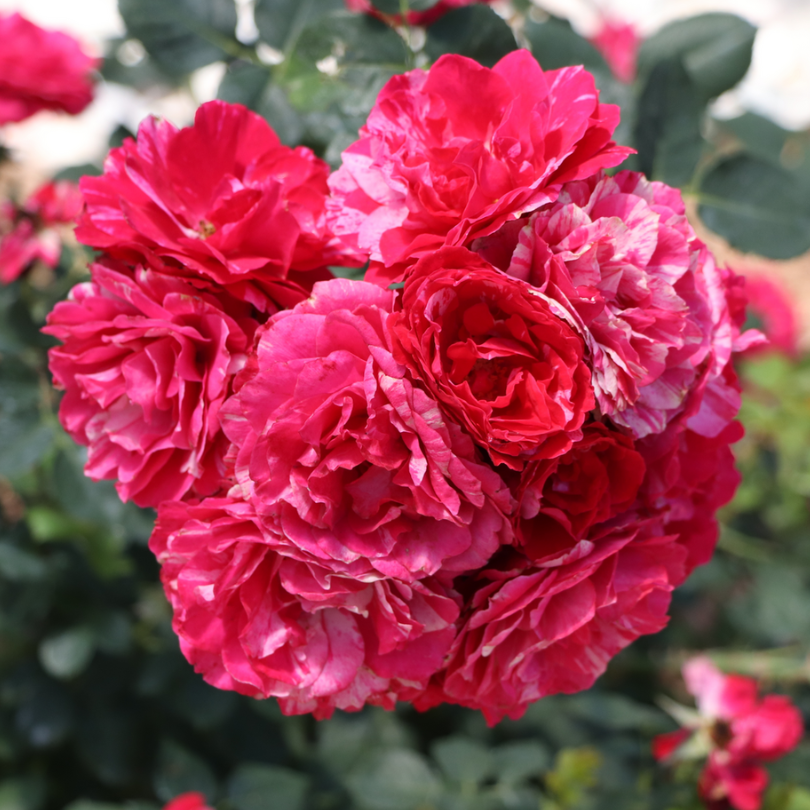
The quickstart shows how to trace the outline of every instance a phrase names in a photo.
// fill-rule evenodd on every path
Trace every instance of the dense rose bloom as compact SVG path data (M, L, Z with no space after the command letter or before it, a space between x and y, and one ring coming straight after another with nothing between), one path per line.
M560 545L573 546L575 539L582 538L593 524L604 522L629 509L634 503L645 474L645 464L641 455L634 449L632 440L599 422L593 422L585 426L582 438L563 456L534 463L528 466L521 477L517 526L517 539L525 554L531 559L538 561L557 551Z
M163 810L212 810L208 805L205 797L202 793L196 792L188 792L179 795L164 806Z
M687 569L689 573L697 566L709 562L720 530L715 516L718 509L730 501L740 481L730 445L742 438L743 430L739 422L730 422L717 436L707 437L679 425L674 425L662 434L649 437L636 444L636 448L646 462L647 473L641 489L641 498L648 508L666 510L668 517L668 531L679 533L687 551Z
M43 29L16 13L0 14L0 125L25 119L41 110L53 110L76 114L82 111L92 100L93 92L91 74L98 64L98 60L85 54L76 40L65 33Z
M671 590L684 579L684 550L673 538L659 532L651 521L630 513L622 520L600 526L572 548L556 549L536 565L517 552L507 552L492 566L475 575L470 582L456 581L460 591L473 590L459 635L452 646L447 667L433 681L430 688L414 701L421 710L445 701L481 710L491 726L506 715L517 719L530 703L553 693L572 693L589 687L604 670L610 658L642 634L657 632L665 626Z
M438 0L440 1L425 11L409 11L407 19L408 25L429 26L452 9L459 8L473 4L479 0ZM401 15L397 14L392 17L383 14L372 5L371 0L345 0L346 8L350 11L356 13L367 13L395 25L401 24L402 20ZM492 0L480 0L483 4Z
M787 293L775 278L764 275L746 275L745 289L747 294L749 314L759 321L761 328L768 340L768 346L757 346L745 352L746 357L755 356L763 351L774 350L793 358L799 355L798 339L799 325L796 310Z
M600 104L592 76L579 66L544 73L527 50L511 52L490 69L459 55L443 55L428 71L416 70L392 77L381 91L358 140L343 153L343 166L331 176L330 221L336 234L353 250L369 254L372 261L386 265L376 269L376 279L394 280L403 270L391 267L397 263L427 255L443 245L466 245L471 239L493 233L505 223L556 199L562 183L589 176L601 168L617 165L632 150L616 146L610 138L619 120L618 106Z
M452 419L461 424L495 461L520 470L524 461L561 455L582 436L581 427L594 402L589 370L583 359L584 345L578 334L558 314L561 310L526 284L508 277L465 248L444 248L418 262L406 276L401 309L392 320L392 329L397 341L396 356L428 388Z
M732 354L760 338L752 331L741 344L740 327L729 305L728 295L735 295L736 275L719 269L688 223L680 192L659 182L651 182L636 172L621 172L611 178L599 173L586 180L565 184L557 201L534 214L522 228L516 223L489 238L476 241L472 248L513 276L527 282L563 307L585 340L597 400L602 413L638 437L659 432L690 404L704 403L693 427L708 436L724 427L739 410L739 393L723 381L724 371Z
M512 496L499 476L485 464L468 436L453 422L444 418L434 398L393 358L387 326L395 294L368 283L337 279L316 284L310 299L272 317L258 338L255 374L222 409L222 426L236 448L235 473L243 497L253 503L267 530L287 537L302 557L359 578L389 576L410 582L438 572L452 575L481 566L511 534L504 514L513 510Z
M249 503L233 498L209 498L197 505L167 502L160 507L150 546L162 564L161 578L174 611L173 626L186 657L211 685L258 697L275 696L285 714L313 712L317 718L329 717L335 708L357 710L368 702L391 708L400 692L424 689L430 676L438 670L455 635L455 622L459 612L457 594L431 577L408 583L373 574L361 579L337 573L330 561L300 560L297 549L282 535L265 531Z
M122 147L110 151L102 177L84 177L80 184L87 205L75 232L80 241L130 263L145 262L174 274L204 277L226 286L252 280L268 286L280 304L288 276L310 288L323 265L344 263L347 258L325 224L328 166L305 147L286 148L263 118L239 105L214 100L198 108L193 126L179 130L165 120L148 118L140 125L137 140L126 139Z
M196 288L186 280L141 267L133 269L107 262L92 265L92 280L75 286L66 300L55 305L44 331L60 339L64 345L49 350L50 367L56 386L66 391L60 406L60 421L75 441L90 448L85 473L94 480L116 478L120 497L146 507L189 494L211 494L217 490L225 472L224 459L228 444L220 430L217 412L231 391L233 376L245 365L259 321L256 308L221 291L217 295Z
M72 223L81 211L82 198L77 185L67 181L48 182L39 188L19 207L10 202L0 204L0 282L7 284L15 280L38 260L51 268L58 264L61 250L61 241L58 226Z
M693 724L684 729L656 738L653 748L656 757L662 759L679 756L679 747L694 733L699 738L692 747L707 752L708 758L698 786L701 797L710 809L732 807L738 810L759 810L762 795L768 783L768 774L760 763L779 758L797 746L803 735L802 715L787 697L774 695L758 698L756 680L737 675L726 675L719 671L707 657L699 656L688 661L682 670L687 689L696 699L698 713Z
M636 66L638 51L641 40L633 24L604 19L600 28L590 41L602 55L616 78L624 83L632 83L636 76Z

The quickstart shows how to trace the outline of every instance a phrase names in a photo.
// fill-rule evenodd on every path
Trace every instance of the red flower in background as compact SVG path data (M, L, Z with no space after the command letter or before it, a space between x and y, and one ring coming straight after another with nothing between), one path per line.
M221 290L216 294L196 287L190 281L141 267L133 270L109 260L91 266L92 280L75 286L67 300L56 304L43 331L60 339L64 345L49 350L49 365L56 385L66 391L60 406L60 422L77 442L90 448L85 473L95 480L116 478L119 495L142 506L156 506L163 500L182 499L187 493L203 495L217 491L224 475L224 457L228 446L218 421L218 411L230 392L234 376L246 363L261 314L251 305ZM262 309L273 309L268 300Z
M425 256L444 245L467 245L472 239L492 233L506 223L555 199L563 182L589 176L601 168L618 165L632 150L615 144L610 138L619 120L618 106L600 104L592 76L579 66L544 73L530 53L520 49L505 56L491 70L461 55L443 55L428 71L416 70L393 77L382 89L357 142L343 152L343 164L330 178L329 220L335 232L351 250L368 254L373 263L368 279L388 282L400 278L405 270L399 263Z
M79 43L66 33L42 29L17 13L0 14L0 125L23 120L42 110L54 110L77 115L92 101L93 89L91 74L100 61L83 52Z
M68 181L56 181L44 184L27 199L23 205L17 206L10 202L0 203L0 282L7 284L15 280L39 260L51 268L58 264L62 242L59 232L59 226L73 223L81 210L83 202L78 186Z
M599 31L590 40L604 58L616 78L621 82L630 83L636 78L636 66L638 51L641 39L634 25L610 19L603 19Z
M163 810L211 810L204 795L198 792L188 792L179 795L164 806Z
M314 281L329 275L324 266L356 263L338 244L325 223L328 166L305 147L286 148L263 118L239 105L214 100L198 108L193 126L179 130L167 121L149 117L141 124L136 140L126 139L122 147L110 151L102 177L84 177L80 184L87 205L75 232L80 241L131 264L144 263L171 274L203 278L234 289L234 293L247 298L247 293L236 290L249 281L264 287L279 304L288 305L289 289L299 282L309 289Z
M759 700L756 680L738 675L724 675L707 657L699 656L688 661L682 670L688 691L695 696L699 714L688 728L657 737L652 748L657 759L677 757L681 745L693 735L699 735L694 747L709 754L697 788L706 806L714 810L731 807L737 810L758 810L763 792L768 782L768 775L761 763L779 758L797 746L804 734L802 715L788 697L770 694Z
M427 10L421 11L409 11L407 19L408 25L429 26L452 9L464 7L478 2L487 3L492 0L440 0ZM346 8L350 11L356 13L366 13L395 25L399 25L403 22L400 14L396 14L391 17L382 13L372 5L371 0L345 0Z
M749 314L759 321L758 326L766 336L769 344L753 347L745 352L743 356L750 357L769 351L777 351L795 359L799 353L798 341L799 323L795 308L787 292L774 277L763 275L752 274L745 276L745 289Z

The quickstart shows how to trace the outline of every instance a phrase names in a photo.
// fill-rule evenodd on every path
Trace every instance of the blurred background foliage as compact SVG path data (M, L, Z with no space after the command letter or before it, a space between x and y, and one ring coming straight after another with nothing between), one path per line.
M524 717L489 729L479 714L447 705L422 715L405 706L392 713L371 709L319 723L308 717L282 717L274 701L255 701L208 687L180 655L153 557L146 546L154 514L120 502L111 483L94 484L82 476L83 452L61 431L45 358L50 339L38 333L47 312L86 273L87 251L67 242L55 272L42 267L0 290L0 810L152 810L181 792L200 789L220 810L564 810L602 808L685 810L700 806L695 793L697 766L666 767L652 763L650 740L676 726L655 702L664 693L688 703L678 671L689 652L710 649L719 665L762 678L766 688L787 691L808 714L810 704L810 361L773 354L743 362L745 439L736 447L744 483L726 511L718 553L674 597L670 627L621 653L591 692L546 699L531 707ZM733 14L712 14L673 23L642 44L635 83L615 80L602 56L565 21L517 0L508 21L481 4L452 11L428 29L395 29L369 16L347 14L341 0L256 0L258 40L248 44L236 38L234 0L118 0L128 35L112 44L102 70L105 80L141 87L183 85L191 71L219 60L228 63L218 97L245 104L266 117L287 144L305 144L336 166L389 76L456 51L490 65L517 46L528 46L545 68L582 63L595 74L604 100L622 104L623 118L617 139L639 150L628 165L683 189L707 226L741 249L778 259L810 249L810 170L801 168L808 139L749 112L730 121L712 118L709 102L740 81L748 68L756 29ZM810 741L772 767L767 810L810 810ZM399 0L372 0L384 15L400 11ZM79 167L62 175L74 178L100 167ZM118 130L113 146L129 133Z

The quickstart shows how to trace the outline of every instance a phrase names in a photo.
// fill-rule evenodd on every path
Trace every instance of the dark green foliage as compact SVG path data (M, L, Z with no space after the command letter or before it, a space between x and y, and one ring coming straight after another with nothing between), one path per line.
M696 807L696 765L674 770L652 763L650 740L675 725L655 704L662 692L687 702L677 671L688 652L709 649L730 669L766 676L768 688L788 691L805 711L810 710L810 515L810 363L773 358L743 365L745 439L737 446L744 481L726 516L718 553L674 595L671 626L657 636L643 639L617 657L595 688L586 694L548 698L529 708L525 716L488 729L480 714L446 705L421 715L405 705L393 713L373 708L318 723L309 717L283 717L274 701L256 701L206 685L179 653L156 564L146 545L155 515L119 501L112 482L92 483L82 475L84 452L67 438L57 421L58 394L51 389L44 354L53 341L39 332L47 312L84 274L89 255L71 246L48 283L34 285L29 277L0 289L0 810L155 810L180 791L199 790L220 810L690 810ZM255 14L261 42L246 44L235 38L236 12L232 0L119 0L128 34L111 45L103 70L106 79L142 87L183 84L192 70L222 59L228 66L218 96L254 109L269 120L285 143L308 145L336 166L391 75L458 52L490 65L525 43L546 69L582 64L594 73L603 101L622 104L623 122L615 137L640 152L627 164L696 194L705 223L740 248L775 256L793 256L810 247L810 172L803 163L807 139L750 113L730 121L709 121L706 103L741 79L750 60L754 29L732 15L714 14L670 25L643 46L635 85L616 82L599 53L562 19L531 17L526 3L515 2L517 39L510 26L487 6L453 10L428 29L424 45L372 18L346 14L342 0L257 0ZM806 810L810 805L810 744L770 767L774 780L765 810ZM141 40L147 56L129 67L115 55L131 39ZM385 14L400 14L400 0L373 0ZM100 171L92 165L66 171L65 178ZM435 0L410 0L409 9L426 10Z
M700 184L700 216L707 226L724 237L739 250L758 253L771 258L784 259L798 255L810 248L810 188L803 186L796 177L786 170L755 157L739 154L716 163L703 177Z
M489 7L478 4L451 10L428 28L425 51L433 62L445 53L457 53L471 58L486 66L491 67L501 58L518 47L514 35L508 25Z

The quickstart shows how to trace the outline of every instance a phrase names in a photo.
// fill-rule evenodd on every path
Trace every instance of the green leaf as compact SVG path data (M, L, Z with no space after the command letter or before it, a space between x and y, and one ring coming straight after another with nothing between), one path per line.
M679 59L675 58L657 63L647 78L636 113L635 145L638 150L637 160L641 171L653 179L660 180L674 186L685 186L691 181L702 152L704 143L700 128L704 107L690 78Z
M5 541L0 541L0 576L10 581L19 582L39 582L47 576L47 565L35 555Z
M79 626L42 640L39 647L39 660L46 672L56 678L67 680L75 677L85 670L95 652L95 638L91 628Z
M745 252L753 252L774 259L785 259L797 256L810 248L810 204L807 193L790 173L765 161L743 154L739 154L719 162L702 179L699 192L699 214L706 226L724 238L734 247Z
M442 54L455 53L474 59L484 66L491 67L505 55L518 48L513 32L506 22L487 6L479 4L455 9L447 13L427 29L425 50L431 60L435 62Z
M421 805L427 805L438 792L440 783L424 758L415 752L407 749L393 749L374 753L364 759L348 776L347 785L356 803L361 807L370 810L412 810Z
M319 17L334 11L341 11L345 8L343 0L257 0L254 12L255 21L263 41L280 51L288 53L292 50L306 25L311 23Z
M303 807L308 784L307 778L302 774L286 768L260 765L243 765L238 768L228 783L228 796L237 810L266 810L269 806L275 810L299 810Z
M271 73L268 67L239 60L237 60L230 64L219 86L216 98L232 103L242 104L254 110L271 78Z
M15 722L18 730L33 748L43 749L58 745L64 741L73 729L75 718L73 707L68 694L62 684L43 678L26 695L17 712Z
M156 795L166 803L179 794L190 791L199 791L211 800L215 794L217 786L215 777L206 763L199 757L173 741L165 740L160 747L156 769L153 778L153 784Z
M712 98L733 87L743 78L750 64L756 30L750 23L732 14L720 13L709 13L671 23L643 42L639 50L638 65L640 75L648 73L660 62L676 58L681 59L684 67L697 89L705 99Z
M181 76L206 65L226 58L234 47L240 47L235 39L236 9L233 0L119 0L119 9L130 36L139 40L158 66L170 76Z
M349 65L393 65L404 68L407 60L407 48L401 37L391 28L370 15L356 14L340 11L324 16L309 24L303 29L296 51L296 58L314 64L330 57L334 58L338 67Z
M107 702L96 702L95 711L88 716L81 715L78 725L77 734L77 750L89 770L105 784L119 786L131 783L137 767L136 759L137 753L136 726L131 713Z
M289 146L295 146L300 142L304 131L304 124L300 116L290 103L284 89L275 84L269 83L254 105L254 110L267 120L283 143Z
M0 810L38 810L43 806L46 796L46 781L40 777L17 777L0 781Z
M449 737L438 740L431 748L431 753L438 763L447 778L459 783L476 785L489 777L493 770L493 761L489 751L478 742L462 737Z
M549 16L544 22L537 22L531 19L527 19L523 32L529 42L533 54L544 70L552 70L567 66L582 65L591 72L610 73L610 69L602 56L593 45L574 31L569 21L552 16Z
M548 749L538 741L532 740L527 740L503 744L491 751L495 761L495 769L499 780L506 783L517 783L542 773L550 766L550 755Z

